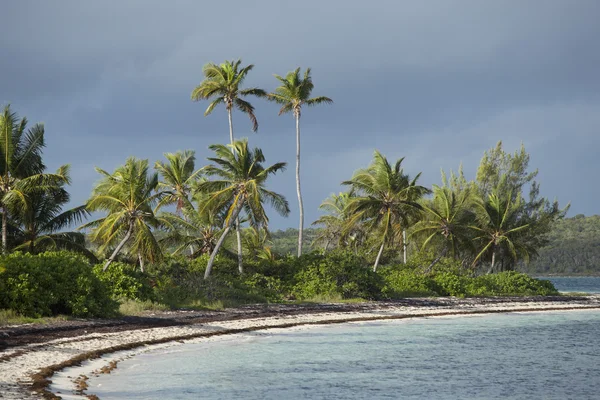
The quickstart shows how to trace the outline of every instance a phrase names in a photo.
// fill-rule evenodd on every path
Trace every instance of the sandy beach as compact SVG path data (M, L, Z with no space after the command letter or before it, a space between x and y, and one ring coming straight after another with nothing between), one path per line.
M98 359L101 355L131 350L133 354L153 346L176 341L183 342L201 338L266 329L347 322L473 314L594 309L600 310L600 295L576 297L559 296L551 297L468 299L444 298L420 299L408 299L396 302L376 302L349 304L268 305L251 306L221 311L188 311L168 312L137 318L126 318L115 320L82 320L39 326L33 325L0 327L0 338L3 349L0 353L0 399L22 399L61 398L50 392L49 387L54 373L68 367L80 365L84 361ZM60 392L65 398L81 397L74 382L70 393ZM98 370L103 367L97 362L87 365L87 371ZM102 359L102 363L107 364L111 359Z

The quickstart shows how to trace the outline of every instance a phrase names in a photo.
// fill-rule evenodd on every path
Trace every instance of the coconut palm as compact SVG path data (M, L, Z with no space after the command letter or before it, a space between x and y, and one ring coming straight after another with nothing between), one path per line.
M472 210L475 199L472 187L467 187L459 191L453 190L446 185L442 186L433 185L433 197L430 201L426 201L421 204L424 212L423 219L416 223L412 235L425 237L421 247L423 249L434 244L441 244L441 254L429 265L428 271L443 257L449 254L453 257L457 257L462 249L471 249L473 233L471 226L476 218Z
M351 180L342 182L342 184L350 186L357 195L351 202L349 209L353 216L351 221L364 221L371 232L377 232L381 237L381 244L373 268L375 272L378 265L385 246L402 242L402 233L419 214L422 208L418 202L425 194L429 193L429 189L416 184L420 173L413 179L403 172L401 165L404 158L399 159L393 167L381 153L375 151L374 158L369 168L357 170Z
M357 251L358 246L364 242L365 238L364 228L360 222L352 218L348 206L351 202L353 198L352 194L346 192L342 192L337 195L333 194L321 203L319 208L329 213L322 216L311 225L320 225L322 226L315 240L316 243L322 243L324 246L324 251L327 251L330 245L335 245L338 247L347 247L352 246Z
M205 78L192 92L191 97L193 101L206 100L213 99L206 110L204 115L206 116L212 113L215 107L220 104L224 104L228 114L229 125L230 143L233 144L234 140L232 114L233 109L235 108L248 115L252 124L252 129L255 133L258 128L258 122L254 112L254 107L247 101L241 98L247 96L253 96L262 97L266 96L266 92L258 88L252 88L242 89L241 86L247 75L255 66L251 64L240 68L241 60L234 61L226 61L219 65L213 63L209 63L204 66L203 71ZM241 234L239 218L235 220L238 251L238 265L241 270L243 268Z
M272 244L270 234L266 227L254 227L252 226L244 230L244 234L243 239L247 253L248 253L251 259L269 261L274 261L275 255L272 250Z
M176 204L176 213L180 213L184 207L193 207L190 201L191 190L193 182L199 178L200 174L200 170L195 170L195 152L190 150L174 153L163 153L168 162L157 161L154 168L157 170L162 179L158 184L158 189L161 194L157 207L158 208L168 205Z
M59 186L64 183L70 183L67 173L69 168L65 165L59 168L55 174L44 173L45 167L41 159L42 150L45 145L44 140L44 126L36 123L32 128L27 129L27 118L19 119L18 115L10 110L10 105L6 105L0 115L0 206L2 213L2 252L7 253L7 233L9 214L8 208L17 209L27 207L26 195L33 190L39 190Z
M65 231L63 230L74 224L83 222L81 221L90 214L84 206L79 206L69 210L63 211L63 206L69 202L70 198L69 193L61 186L52 188L33 190L25 196L24 200L27 205L26 207L19 207L11 212L12 217L11 222L16 229L13 233L16 244L14 250L26 251L35 254L40 252L56 250L67 250L82 253L92 260L97 261L95 257L85 246L85 238L82 233Z
M264 187L269 176L285 169L286 163L280 162L267 167L262 166L265 161L263 153L259 148L249 149L247 139L235 141L232 145L213 145L208 148L215 152L216 157L207 158L214 163L203 168L203 172L208 176L215 176L216 180L202 182L198 184L198 189L203 192L209 193L209 198L203 207L213 207L226 210L224 229L209 259L205 274L205 279L210 276L215 257L223 243L233 224L243 209L247 215L252 227L268 226L268 218L263 203L267 202L280 214L284 216L289 215L289 206L284 196L268 190ZM244 271L240 268L240 273Z
M145 260L153 261L161 256L160 248L152 230L160 225L154 213L153 209L159 198L159 194L152 194L158 187L158 173L149 174L148 160L140 160L130 156L123 166L119 167L111 174L99 168L95 170L102 175L102 179L97 183L87 204L87 209L92 212L99 211L108 212L107 216L83 225L80 229L92 228L91 240L102 243L99 250L102 252L116 244L115 248L103 267L105 271L128 242L130 254L137 255L142 271Z
M209 207L204 206L208 199L208 194L197 191L194 197L197 207L187 207L183 209L183 216L176 213L163 213L159 214L159 218L163 227L167 230L167 235L159 241L161 244L174 247L173 254L180 254L187 248L191 248L195 249L190 253L190 258L195 258L203 254L210 254L214 249L218 238L222 229L225 216L222 210L218 210L215 206ZM202 181L198 181L194 185L195 188Z
M470 227L478 233L474 240L479 245L479 250L473 261L473 265L489 257L491 263L488 273L494 272L497 257L500 256L503 265L505 257L514 262L521 258L528 262L532 255L537 255L535 248L528 243L527 236L527 231L530 225L522 222L519 215L522 208L522 198L520 194L514 196L509 191L502 195L495 191L488 196L486 201L477 201L478 215L477 223Z
M268 98L273 101L282 105L278 115L292 112L296 123L296 186L299 205L299 218L298 249L297 254L299 258L302 254L304 214L300 180L300 118L303 105L314 106L321 104L326 104L334 102L330 98L323 96L309 98L314 87L310 74L311 70L310 68L305 69L304 77L300 77L300 67L295 70L290 72L284 77L277 75L274 76L281 84L274 92L269 94Z

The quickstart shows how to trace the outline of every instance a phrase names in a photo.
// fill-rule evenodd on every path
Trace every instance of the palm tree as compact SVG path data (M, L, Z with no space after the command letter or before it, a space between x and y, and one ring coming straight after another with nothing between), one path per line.
M83 225L80 229L93 228L91 235L92 240L103 243L99 250L104 251L113 245L117 244L102 270L106 270L126 244L131 240L130 253L137 255L142 270L146 259L153 261L161 256L160 248L152 230L160 225L154 213L153 207L157 202L160 195L152 193L158 188L158 173L149 174L148 160L140 160L130 156L123 166L119 167L111 174L99 168L95 169L104 177L97 183L87 204L87 208L90 212L99 211L107 211L107 216Z
M269 231L265 226L259 228L251 226L244 231L243 241L250 257L255 260L273 261L276 258L272 250L272 244Z
M203 168L203 172L208 176L214 176L219 179L198 183L198 190L209 193L209 199L203 207L215 207L219 209L226 209L224 229L209 259L205 274L205 280L210 276L215 257L223 243L233 224L243 209L248 216L251 226L258 227L268 225L268 218L262 203L267 202L280 214L284 216L289 215L289 207L285 198L281 195L266 189L265 185L267 177L285 169L286 163L280 162L265 168L262 164L265 160L262 150L257 148L250 150L246 139L236 141L231 145L213 145L208 147L215 152L216 156L208 159L214 163Z
M17 114L10 109L10 105L6 105L0 115L0 206L2 213L2 253L8 252L7 240L7 233L9 213L9 208L27 207L26 195L33 190L39 190L55 187L65 183L70 183L67 173L69 168L65 165L59 168L55 174L44 173L45 167L42 161L41 155L44 145L44 128L43 124L37 124L26 130L28 122L26 118L19 119Z
M487 201L480 201L476 203L479 210L477 224L471 227L478 233L474 240L481 246L473 262L473 266L485 257L491 257L491 263L488 273L493 272L496 264L497 255L507 256L512 261L517 261L520 257L529 262L530 255L537 255L535 248L529 245L527 238L528 223L522 223L519 213L522 207L522 198L519 193L515 197L509 192L502 196L495 191L488 196ZM501 263L504 264L504 258Z
M173 254L180 254L187 248L194 248L189 257L195 258L203 254L210 254L214 250L218 237L222 231L225 216L223 212L214 206L210 207L204 206L208 200L208 194L197 191L194 195L194 199L197 204L197 208L189 207L183 209L183 217L176 213L162 213L158 216L163 227L166 228L167 235L159 241L161 244L175 247ZM198 181L193 184L195 188L202 181Z
M176 213L180 213L184 207L193 207L190 201L191 189L193 183L199 178L200 170L195 170L195 152L187 149L186 151L174 153L164 153L167 163L157 161L154 168L158 171L163 180L158 182L158 189L161 194L157 209L167 205L176 204Z
M346 192L342 192L337 195L333 194L321 203L319 208L329 213L322 216L311 225L322 225L315 242L324 243L324 251L326 252L331 244L339 247L344 247L353 246L356 252L358 247L364 241L365 237L364 229L360 221L353 219L348 206L352 202L353 194Z
M212 63L206 64L203 68L203 73L205 78L192 92L191 97L193 101L207 100L213 98L205 112L205 116L211 114L215 107L220 104L224 104L228 113L229 124L230 144L234 143L232 115L232 110L235 108L248 115L252 124L252 129L255 133L258 128L258 122L254 112L254 107L247 101L241 98L244 96L253 96L262 97L266 96L266 92L258 88L252 88L244 89L240 88L248 73L253 69L254 65L250 65L240 68L241 60L235 61L226 61L219 65ZM243 268L242 263L242 249L240 223L236 218L236 231L238 250L238 265L240 270Z
M475 199L472 187L467 187L459 191L453 190L446 185L442 186L433 185L433 199L422 203L424 218L417 222L412 233L413 236L424 236L422 249L435 243L441 243L442 250L438 257L427 268L428 272L439 260L450 252L451 256L456 258L462 249L472 248L473 231L471 227L475 219L475 215L472 210Z
M304 213L300 181L300 121L302 105L313 106L323 104L328 104L333 102L330 98L323 96L309 98L314 87L310 73L312 69L306 68L303 79L300 75L300 67L288 73L284 78L275 74L275 78L280 81L281 86L277 87L274 92L269 94L268 98L273 101L282 105L278 115L292 112L295 119L296 125L296 186L299 205L299 212L298 257L302 255Z
M401 165L403 158L399 159L393 167L381 153L375 150L374 159L368 168L356 171L352 180L341 182L345 185L349 185L357 194L349 206L350 211L353 215L352 221L365 221L370 230L381 234L381 244L373 268L375 272L386 244L392 244L402 241L401 236L411 220L419 214L422 208L418 202L425 194L430 193L428 189L417 184L420 173L413 179L403 172Z
M95 256L85 247L85 238L83 233L63 231L63 229L81 221L90 214L84 206L79 206L63 212L62 207L69 202L70 198L69 194L62 185L57 187L32 191L25 196L26 207L19 207L11 212L13 225L16 229L14 233L17 245L13 250L20 250L36 254L43 251L60 250L67 250L82 253L93 261L97 261Z

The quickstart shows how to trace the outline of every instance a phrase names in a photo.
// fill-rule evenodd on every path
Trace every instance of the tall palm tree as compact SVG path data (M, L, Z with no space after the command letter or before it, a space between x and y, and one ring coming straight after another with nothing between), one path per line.
M233 224L243 209L248 216L251 226L257 227L268 225L268 218L263 203L267 202L280 214L284 216L289 215L289 208L287 200L281 195L265 189L267 177L285 169L286 163L280 162L264 168L265 157L259 148L249 149L247 139L235 141L232 145L213 145L208 147L215 152L216 157L207 158L214 163L203 168L203 172L208 176L213 176L219 179L198 183L198 190L211 194L204 207L215 207L219 209L226 209L225 228L216 244L208 262L205 274L205 280L210 276L215 257L223 243Z
M56 187L64 183L70 183L67 173L69 168L65 165L59 168L55 174L44 173L45 167L42 161L42 150L45 145L44 140L44 126L36 123L32 128L27 129L27 118L19 119L18 115L10 110L10 105L6 105L0 115L0 206L2 213L2 252L7 253L7 229L9 214L8 210L9 206L16 207L27 207L26 198L27 193L33 190Z
M401 165L404 158L399 159L393 167L381 153L375 151L373 160L369 168L357 170L351 180L342 182L342 184L350 186L357 194L349 206L353 215L352 220L364 221L372 232L378 232L381 236L381 244L373 268L376 271L385 246L401 242L402 233L408 226L413 218L419 215L422 208L418 202L425 194L429 193L429 189L416 184L420 173L413 179L403 172Z
M160 225L154 213L153 209L160 195L152 193L158 188L158 173L149 173L148 160L140 160L130 156L123 166L119 167L111 174L99 168L95 168L102 176L101 180L97 183L87 204L87 208L90 212L99 211L108 212L107 216L83 225L80 229L93 228L91 235L92 241L101 242L100 252L117 244L102 270L106 270L126 244L131 241L129 246L130 252L138 257L142 271L146 259L153 261L161 256L160 248L152 230Z
M208 100L213 99L204 113L205 116L211 114L215 107L220 104L224 104L228 114L229 126L230 144L234 143L232 112L234 107L246 114L247 114L252 124L252 129L255 133L258 128L258 122L254 112L254 107L247 101L241 98L247 96L251 96L262 97L266 96L266 92L258 88L252 88L242 89L241 86L247 75L254 68L253 64L241 68L241 59L234 61L226 61L219 65L212 63L206 64L203 68L203 73L205 78L192 92L191 97L193 101ZM238 251L238 267L242 270L242 248L240 224L239 219L235 219Z
M304 214L300 180L300 118L303 105L314 106L321 104L328 104L333 102L329 97L322 96L310 98L314 86L310 75L311 69L309 68L305 69L304 77L300 77L300 67L295 70L290 72L284 77L277 75L274 76L281 84L274 92L269 94L268 98L273 101L282 105L278 115L292 112L296 123L296 186L299 205L299 220L298 249L297 254L299 258L302 254Z
M528 261L531 256L537 254L536 249L527 242L527 231L530 225L521 221L519 213L522 207L522 198L520 194L514 196L509 192L501 194L494 190L488 197L487 201L477 201L478 213L477 223L471 227L478 233L474 241L481 246L473 262L474 265L485 258L491 257L488 273L494 272L496 264L496 259L499 255L508 257L510 261L517 261L520 257Z
M443 257L449 253L453 257L457 257L462 249L468 249L472 248L473 231L471 227L475 219L475 214L472 210L474 205L475 196L471 187L467 187L459 191L453 190L446 185L442 186L433 185L433 199L422 203L424 215L423 219L416 223L412 235L424 237L422 249L435 243L440 244L442 249L439 255L429 266L428 271Z
M20 206L11 211L11 221L16 228L14 235L17 244L14 249L33 253L54 250L67 250L82 253L92 260L97 261L95 257L85 246L85 238L83 234L78 232L70 232L62 230L76 223L80 223L90 214L84 206L79 206L69 210L63 211L63 206L69 202L70 198L69 193L61 186L51 188L33 190L24 197L26 207Z

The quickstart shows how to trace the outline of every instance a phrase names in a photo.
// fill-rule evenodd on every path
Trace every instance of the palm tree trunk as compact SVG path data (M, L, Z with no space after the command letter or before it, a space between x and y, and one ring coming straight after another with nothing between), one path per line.
M493 272L495 263L495 259L496 253L495 248L492 253L491 267L490 268L487 273L487 274L491 274Z
M300 116L298 113L296 116L296 144L297 148L296 161L296 181L297 193L299 205L299 222L298 245L298 249L297 254L299 258L302 254L303 236L304 214L302 197L301 193L300 174L300 126L299 124Z
M407 231L403 230L403 261L405 265L407 262L407 249L406 236L406 232Z
M380 248L376 258L375 263L373 267L373 271L376 272L378 265L384 249L385 241L384 239Z
M239 218L237 216L235 222L236 230L237 248L238 264L238 268L241 275L243 272L243 265L242 244L240 226ZM233 132L232 111L231 106L228 106L228 114L229 126L230 142L233 146L234 140Z
M134 224L132 220L129 224L129 227L127 232L125 236L115 249L105 264L103 268L103 272L104 270L105 272L108 267L114 260L123 247L130 238L133 232Z
M233 131L232 112L231 108L228 107L228 113L229 127L230 143L233 144L234 140Z
M3 204L2 209L2 254L7 254L7 210L5 206Z
M439 262L442 257L446 256L448 249L448 245L446 244L443 251L440 254L427 268L425 271L426 274L430 273L433 267Z
M210 257L205 271L204 277L205 281L210 275L215 258L227 235L231 229L232 225L233 225L232 221L236 220L241 210L244 201L241 201L234 213L230 222L226 227L221 236L217 242L212 252Z
M140 269L143 274L144 271L144 261L141 252L138 252L138 258L140 265Z
M240 274L243 274L243 263L242 246L241 233L240 226L239 217L236 217L235 223L236 229L236 235L237 243L238 255L237 253L238 259L238 269Z

